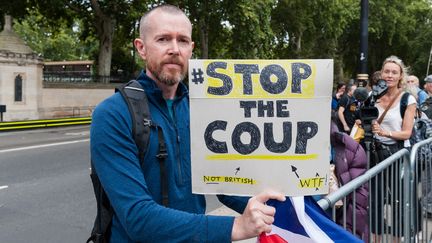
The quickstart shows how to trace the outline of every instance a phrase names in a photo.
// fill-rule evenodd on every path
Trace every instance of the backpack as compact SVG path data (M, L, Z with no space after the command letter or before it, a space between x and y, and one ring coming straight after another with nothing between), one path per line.
M150 137L150 131L152 127L158 130L159 150L156 157L158 158L160 165L161 182L162 202L163 206L168 206L168 188L165 163L165 159L167 156L167 151L161 128L151 120L146 93L138 81L132 80L127 83L118 87L115 91L120 93L126 102L132 119L132 134L139 151L139 158L141 167L143 169L145 152L146 152ZM91 164L91 173L90 175L92 182L97 204L97 213L91 235L86 242L103 243L109 242L111 231L112 218L115 213L101 184L92 163Z
M429 119L432 119L432 97L430 97L426 99L420 106L420 110L424 113L426 114Z
M411 146L418 142L419 142L426 139L430 137L432 137L432 120L428 119L421 118L420 110L417 109L417 112L414 124L412 133L410 139ZM403 119L405 112L406 108L407 108L409 93L405 92L402 97L400 102L400 110L401 116ZM422 150L423 148L419 149Z

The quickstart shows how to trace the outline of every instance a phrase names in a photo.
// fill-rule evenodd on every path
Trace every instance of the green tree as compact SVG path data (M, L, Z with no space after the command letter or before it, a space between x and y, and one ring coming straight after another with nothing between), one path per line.
M411 67L411 72L420 76L426 73L426 65L432 38L432 2L428 0L406 0L384 1L375 0L369 2L370 13L369 18L369 65L371 72L380 69L383 60L390 55L397 55L404 61L406 65Z
M166 2L180 7L186 10L195 28L193 30L193 38L196 44L195 55L201 58L270 58L272 55L272 48L273 36L270 24L272 6L275 0L259 0L255 1L237 0L233 1L225 0L171 0Z
M21 16L34 7L39 10L49 25L68 29L79 21L79 40L84 40L89 37L98 41L97 60L100 75L108 75L110 67L114 70L121 70L131 73L137 68L136 63L143 63L134 55L132 41L137 35L137 22L142 14L150 7L164 3L169 3L180 6L190 18L193 25L193 38L196 44L194 56L201 58L279 58L287 59L310 58L333 58L335 65L335 80L341 80L345 77L355 77L359 61L360 25L360 2L356 0L339 0L335 1L321 0L310 1L296 0L259 0L255 1L237 0L120 0L116 1L88 0L17 0L3 5L0 13L9 12ZM432 0L397 0L391 1L369 0L369 38L368 67L370 73L380 68L383 59L389 55L394 54L402 58L412 71L420 77L425 72L432 38ZM69 46L71 32L57 30L59 37L58 43L49 44L56 46ZM47 33L54 32L48 29ZM112 61L112 52L115 57Z
M186 10L195 28L193 30L193 38L195 41L197 47L195 51L195 56L198 56L203 59L206 59L210 57L215 58L220 58L226 56L226 48L224 48L229 42L229 32L223 25L224 17L226 12L224 8L223 1L219 0L200 1L192 0L185 0L183 1L167 1L170 3L178 6Z
M227 20L231 29L232 39L231 45L229 50L233 58L271 58L273 55L272 42L273 44L273 32L270 24L272 8L276 1L272 0L262 0L256 1L238 0L233 2L229 1L225 2L227 10Z
M331 58L335 60L335 79L340 81L344 77L355 77L358 71L360 38L360 2L352 0L329 1L321 0L312 1L290 0L279 0L272 13L272 28L275 34L276 42L275 46L277 58ZM407 65L411 67L412 72L419 75L425 73L431 43L432 29L432 0L399 0L391 1L369 0L369 28L368 67L370 73L380 69L383 59L390 55L396 55L402 58Z
M77 19L72 26L68 26L66 22L58 22L56 27L53 27L47 24L47 19L36 10L32 8L27 16L20 21L15 19L14 24L14 28L17 33L35 52L39 53L48 61L74 60L81 59L89 59L97 46L97 43L95 39L91 37L81 40L80 37L81 23Z
M410 50L407 54L406 58L406 62L410 65L410 69L411 73L418 76L422 80L426 76L426 72L428 63L429 54L431 50L432 46L432 1L413 1L408 7L408 11L412 17L412 26L415 26L411 30L408 37L408 45ZM431 72L429 69L429 75Z
M334 59L335 67L335 76L336 80L341 80L344 76L345 60L344 62L343 57L347 51L352 49L348 42L343 42L343 37L346 32L346 28L356 19L359 14L359 4L353 4L359 1L348 0L330 1L322 0L312 1L290 0L279 0L272 13L272 28L275 33L277 54L277 58L288 58L292 59L299 58L330 58Z
M73 22L72 20L78 16L82 20L83 26L82 38L92 35L96 37L99 43L97 63L97 73L101 76L109 76L111 71L111 64L112 58L114 35L121 25L128 31L132 30L137 18L147 9L147 1L141 0L104 1L92 0L56 0L44 1L30 0L30 3L35 6L43 15L50 19L52 24L56 25L58 20L63 20L69 23Z

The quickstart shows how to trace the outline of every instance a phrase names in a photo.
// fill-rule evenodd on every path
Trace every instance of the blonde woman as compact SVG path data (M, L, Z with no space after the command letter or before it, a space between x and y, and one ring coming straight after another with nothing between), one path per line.
M407 73L406 68L401 59L395 56L389 56L383 63L381 71L381 78L385 80L388 88L386 94L376 101L376 106L379 112L379 116L378 120L373 122L372 126L372 130L375 140L372 147L371 158L371 167L403 148L410 146L409 139L411 135L414 123L414 119L416 108L416 100L414 96L409 95L407 105L405 112L401 112L400 106L406 81ZM402 206L403 198L401 194L402 183L399 164L389 168L391 171L389 176L383 175L377 177L377 180L372 180L371 187L371 197L372 225L371 230L374 235L390 234L397 237L396 240L403 235L403 210ZM383 223L383 211L384 203L391 207L391 220L387 218L387 222ZM390 225L390 230L386 227Z
M408 105L403 117L400 115L400 100L403 94L403 87L406 82L406 68L403 63L402 60L395 56L390 56L384 61L381 72L382 79L385 79L388 89L386 94L379 99L376 104L380 116L395 98L394 101L380 124L374 123L372 127L372 131L376 135L376 139L383 144L389 146L394 147L398 144L397 148L410 147L409 141L414 123L414 118L416 107L416 97L410 96L408 100Z

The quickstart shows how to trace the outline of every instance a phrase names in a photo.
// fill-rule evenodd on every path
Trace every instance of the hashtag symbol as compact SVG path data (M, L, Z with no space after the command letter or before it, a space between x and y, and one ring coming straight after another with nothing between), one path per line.
M192 82L196 84L202 84L204 82L203 73L201 69L199 67L198 71L194 68L192 72L192 76L193 76Z

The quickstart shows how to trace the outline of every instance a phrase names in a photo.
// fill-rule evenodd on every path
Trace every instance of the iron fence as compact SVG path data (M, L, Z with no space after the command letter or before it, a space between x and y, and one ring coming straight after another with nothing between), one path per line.
M93 75L87 72L43 72L43 78L44 82L51 83L100 83L104 84L113 83L124 83L134 78L134 77L127 75L119 75L103 76Z

